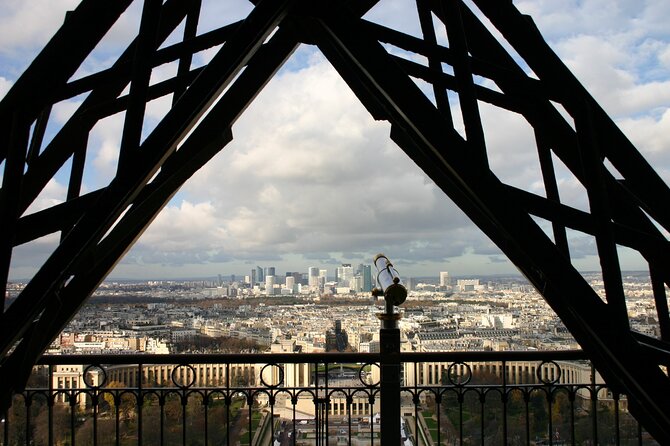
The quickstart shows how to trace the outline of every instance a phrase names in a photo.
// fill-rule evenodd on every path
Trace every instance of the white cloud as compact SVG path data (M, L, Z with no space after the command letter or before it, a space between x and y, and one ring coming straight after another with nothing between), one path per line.
M670 98L669 62L670 30L667 26L667 19L670 15L670 4L662 0L637 1L633 0L590 0L557 2L550 0L530 0L514 2L519 9L531 15L550 45L608 113L620 117L646 113L650 110L667 108Z
M670 140L667 135L670 135L670 109L666 108L664 112L660 117L650 116L644 116L620 120L618 124L621 128L629 137L633 143L664 180L665 182L670 184Z
M670 80L644 82L633 68L644 63L649 58L644 53L644 49L638 51L639 47L624 43L603 40L595 36L582 35L562 41L558 46L559 52L564 55L564 62L606 110L615 116L622 116L640 113L670 104Z
M194 176L178 194L176 200L161 213L124 260L148 272L152 264L163 265L173 273L178 266L195 265L190 274L221 263L241 265L249 261L292 259L292 268L303 270L313 258L335 263L347 257L367 259L369 253L384 250L396 263L425 269L452 262L449 267L489 259L490 268L497 269L500 252L390 140L387 122L375 122L334 70L311 47L302 46L233 127L234 141ZM523 0L514 2L523 11L531 14L552 47L666 179L670 177L670 160L667 139L670 129L670 32L666 23L670 13L670 2L660 0L640 2L635 0ZM532 131L519 116L481 105L491 167L502 181L542 195L543 189ZM0 54L13 65L25 66L60 24L65 10L73 6L67 1L7 0L0 7ZM91 134L84 188L90 190L106 185L115 173L124 115L118 114L98 123ZM139 10L134 5L79 71L80 76L110 65L137 30ZM382 0L366 17L417 35L419 27L413 2ZM234 2L205 1L199 32L209 31L230 20L243 18L252 6L245 0ZM588 208L583 188L568 171L557 165L561 201L582 209ZM144 135L170 107L170 97L149 104ZM63 195L56 182L49 187L36 209ZM0 97L17 78L0 70ZM72 111L75 103L66 103L52 113L59 123ZM154 82L174 73L174 65L157 68ZM574 251L588 257L588 242ZM208 60L213 50L196 56L196 60Z
M266 255L282 256L294 252L302 252L309 256L330 252L372 252L383 247L394 250L399 260L419 258L417 246L440 246L443 250L423 249L422 258L434 256L442 260L451 254L461 254L466 248L460 241L451 248L443 249L458 238L466 237L470 246L477 237L464 217L389 138L389 124L375 122L335 71L322 57L316 57L310 65L297 72L284 71L271 81L234 127L235 140L192 178L179 194L190 202L206 203L212 218L199 218L197 233L206 235L215 252L238 260ZM141 255L139 251L163 247L160 237L178 239L184 221L192 221L193 207L168 207L160 219L160 231L151 228L129 256ZM200 248L198 243L193 243L184 253ZM209 229L198 226L204 221L211 223ZM445 236L451 230L454 237Z
M52 178L47 184L42 191L26 210L24 214L29 214L52 207L65 201L67 189L65 185L59 183L56 179Z
M411 35L417 36L421 36L421 32L415 3L402 0L382 0L375 5L367 14L363 16L366 19Z
M30 50L42 48L63 23L66 11L74 9L78 4L79 0L3 0L0 4L0 54L11 54L24 50Z
M11 260L11 273L14 278L30 278L34 273L35 265L39 265L43 263L58 245L60 233L52 233L25 244L14 247Z
M1 76L0 77L0 100L3 98L10 89L13 84L11 81Z
M659 62L661 62L666 69L670 69L670 45L667 45L665 48L660 51L658 56Z
M483 103L480 106L480 113L484 130L490 168L502 182L543 195L545 190L542 185L539 161L535 147L534 133L532 128L521 115L505 111Z
M653 12L655 8L661 10L654 4L659 2L632 0L569 0L558 2L551 0L522 0L513 2L517 8L524 13L530 15L545 37L550 40L558 40L577 35L610 35L627 31L634 28L647 26L650 21L658 21Z
M477 230L390 140L387 123L374 122L336 73L322 58L311 56L307 66L296 72L281 72L249 108L234 129L235 140L187 184L181 194L195 201L205 200L212 205L225 245L223 249L233 258L251 258L262 253L279 256L301 251L307 257L332 261L341 253L363 253L382 248L400 263L444 262L467 255L488 255L494 264L501 252ZM533 2L538 12L553 10L551 15L538 14L556 41L552 43L567 64L609 111L621 116L662 109L667 105L667 75L660 71L658 80L640 70L638 65L662 61L666 45L660 40L642 39L638 31L645 14L630 21L632 3L620 2L608 10L602 1L589 1L576 4L577 14L554 2ZM492 169L504 182L544 195L532 130L519 116L482 105L482 113ZM588 211L584 189L567 170L556 167L562 202ZM662 151L663 122L646 117L641 122L648 123L636 132L647 135L644 144ZM381 22L389 19L374 9L370 16ZM593 28L594 14L601 19Z
M0 100L5 97L5 96L14 83L14 82L4 78L5 77L0 76Z
M161 250L172 251L176 249L183 249L190 246L196 246L200 248L216 242L219 237L216 236L217 223L213 206L209 203L203 203L193 204L184 200L179 207L171 205L166 207L153 223L149 230L143 235L143 242L156 247ZM165 237L165 232L169 229L169 237Z
M119 143L113 139L108 139L103 141L93 161L93 165L96 169L98 173L96 177L98 183L103 184L108 183L108 181L114 175L119 156Z
M84 173L84 190L94 190L107 185L116 173L119 150L122 133L124 115L120 113L101 120L95 125L90 134L86 165Z
M645 34L656 36L660 36L667 39L670 34L670 30L667 25L667 20L670 15L670 3L664 0L646 0L640 16L640 21L639 26L643 29ZM629 0L633 3L639 8L639 2L634 0Z

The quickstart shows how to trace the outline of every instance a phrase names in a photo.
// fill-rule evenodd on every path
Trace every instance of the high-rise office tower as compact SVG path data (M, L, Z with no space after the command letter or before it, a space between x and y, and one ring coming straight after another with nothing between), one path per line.
M256 269L252 269L251 271L250 278L250 283L252 289L257 282L257 271Z
M356 292L360 292L363 291L363 284L364 280L362 275L361 274L357 274L348 282L350 283L349 287Z
M265 277L264 274L263 268L262 268L259 266L257 266L256 269L256 277L259 283L263 282Z
M319 272L319 276L318 281L319 287L324 287L326 283L327 282L328 282L327 270L325 269L320 269Z
M350 264L343 264L337 268L337 281L340 286L350 286L350 282L353 277L353 269Z
M311 287L318 287L319 269L320 268L314 267L309 267L308 272L308 285Z
M362 291L365 292L370 292L373 287L372 278L371 265L361 265L361 274L363 278L363 282Z
M265 277L265 290L267 295L272 295L274 294L275 276L274 276L269 275Z
M288 290L289 289L293 290L295 286L295 278L292 276L287 275L285 279L285 286Z
M297 272L287 272L286 277L293 277L295 282L295 284L308 284L305 282L303 282L303 273Z
M275 276L275 267L268 267L266 268L265 269L265 276Z
M448 272L440 272L439 275L439 281L440 287L449 287L451 284L450 278Z

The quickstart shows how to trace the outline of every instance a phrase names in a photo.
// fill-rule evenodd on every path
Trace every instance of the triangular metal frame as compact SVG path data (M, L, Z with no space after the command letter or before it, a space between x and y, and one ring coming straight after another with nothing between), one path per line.
M670 231L670 190L544 41L530 18L521 14L508 0L472 0L538 77L530 77L462 0L417 0L422 39L361 19L377 1L259 1L245 20L196 36L200 2L145 0L139 35L111 68L70 82L72 75L132 1L103 2L84 0L0 103L0 162L4 163L0 204L0 291L5 292L13 247L59 231L62 241L9 308L5 308L0 321L0 378L3 401L26 380L32 365L180 187L232 139L231 125L301 42L316 45L376 119L391 122L391 137L510 259L537 288L578 341L613 390L628 397L631 411L658 441L670 443L670 399L670 381L665 368L670 364L670 322L665 286L670 285L669 242L658 227ZM523 116L535 132L546 198L502 183L489 167L479 108L481 101ZM637 333L630 328L616 246L633 248L648 262L661 335L657 339ZM89 133L99 119L126 110L117 174L105 188L82 195L81 187ZM566 228L595 237L607 296L603 301L571 262ZM552 157L559 158L587 190L590 212L579 210L560 202ZM72 159L67 201L27 216L24 212L59 169ZM48 144L42 143L52 104L85 93L89 95ZM146 139L140 143L146 102L165 95L173 95L173 107ZM154 85L148 83L154 66L179 60L177 76ZM465 127L465 139L455 130L447 90L457 93ZM205 67L191 69L192 54L222 44L216 55ZM160 49L160 45L185 20L183 41ZM426 58L427 65L391 54L385 44ZM446 26L449 48L437 44L434 17ZM533 220L534 215L552 223L553 240ZM432 85L432 100L412 80L419 78ZM476 75L492 81L500 90L491 89L476 81ZM616 179L605 165L609 161L624 179ZM558 103L573 120L574 128L559 111ZM444 63L453 67L453 75L443 71Z

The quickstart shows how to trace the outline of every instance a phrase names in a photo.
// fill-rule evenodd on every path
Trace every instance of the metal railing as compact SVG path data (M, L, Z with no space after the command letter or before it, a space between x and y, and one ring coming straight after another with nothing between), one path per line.
M223 445L380 445L384 422L379 415L385 400L379 384L381 355L377 353L312 353L306 354L174 355L106 355L44 356L37 365L25 392L15 395L10 410L2 417L2 445L152 445L156 444ZM554 352L486 352L400 353L402 382L400 397L385 399L396 402L396 412L401 421L401 444L423 445L647 444L656 444L627 412L626 398L608 390L581 351Z

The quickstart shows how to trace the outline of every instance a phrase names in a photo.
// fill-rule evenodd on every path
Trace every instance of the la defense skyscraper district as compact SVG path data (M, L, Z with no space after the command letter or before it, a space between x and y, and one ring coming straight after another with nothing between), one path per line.
M371 291L374 286L371 265L360 264L354 269L351 264L342 264L334 269L332 285L336 287L349 288L354 291L358 292L362 291L367 292ZM286 272L284 277L288 285L290 279L291 286L300 285L306 285L312 288L323 290L326 285L330 283L327 269L321 269L318 267L309 267L305 278L303 278L303 274L298 272ZM257 284L264 284L266 289L276 286L278 278L275 267L264 267L258 266L250 270L250 274L245 277L245 282L249 283L252 287Z

